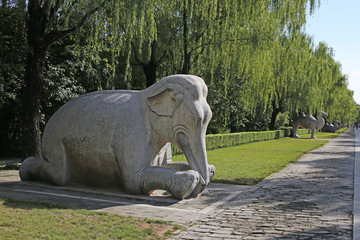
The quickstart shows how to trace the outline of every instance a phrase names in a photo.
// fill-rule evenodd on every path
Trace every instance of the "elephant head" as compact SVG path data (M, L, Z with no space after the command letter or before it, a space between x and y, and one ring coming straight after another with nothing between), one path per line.
M147 98L147 102L149 110L149 116L151 128L157 136L157 140L160 148L167 142L171 142L184 152L191 169L197 171L200 176L199 184L195 192L201 192L210 181L207 159L205 139L206 130L212 115L211 110L206 100L208 90L204 81L200 77L189 75L173 75L165 78L148 89L150 93Z

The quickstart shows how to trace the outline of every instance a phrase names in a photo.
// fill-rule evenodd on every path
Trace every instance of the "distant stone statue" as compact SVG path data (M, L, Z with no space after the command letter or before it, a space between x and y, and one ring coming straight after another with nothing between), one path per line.
M315 131L322 128L323 127L325 123L325 118L329 115L323 111L319 111L317 114L317 119L316 119L311 115L306 115L303 113L295 118L292 125L293 129L293 137L298 138L300 138L297 133L299 127L305 128L306 129L311 129L311 137L312 139L316 139L315 135Z
M334 126L338 127L336 128L339 129L344 128L345 127L343 123L342 124L339 120L335 120L334 122Z
M188 75L174 75L166 77L147 89L140 91L111 90L95 92L83 95L65 104L50 118L43 133L42 144L43 159L32 157L25 159L20 169L19 173L22 180L42 180L58 185L78 184L96 186L111 186L122 187L126 192L136 194L147 194L157 189L167 190L174 198L183 199L190 195L196 196L208 185L215 170L214 166L208 164L205 141L206 128L212 116L210 108L206 100L207 94L207 87L202 79L196 76ZM169 142L174 144L185 153L188 162L171 162L171 148Z
M334 124L329 123L325 123L325 124L322 129L323 132L327 132L334 133L337 131L337 126L332 125Z

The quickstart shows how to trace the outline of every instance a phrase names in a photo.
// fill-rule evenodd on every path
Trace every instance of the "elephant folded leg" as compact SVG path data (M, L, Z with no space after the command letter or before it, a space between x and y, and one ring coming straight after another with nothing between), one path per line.
M157 189L162 189L167 191L174 197L178 199L183 199L192 194L194 190L198 184L202 184L201 181L202 178L199 173L193 170L181 171L165 167L149 166L144 171L141 177L143 184L143 188L145 192L150 192Z
M191 168L187 161L180 161L178 162L173 162L167 163L166 167L171 167L169 168L175 169L180 171L184 171L191 170ZM209 177L210 179L211 180L215 173L215 166L210 164L208 164Z
M171 162L166 164L166 168L167 167L180 171L184 171L191 170L191 168L188 163L189 162L183 161L179 161L181 162Z

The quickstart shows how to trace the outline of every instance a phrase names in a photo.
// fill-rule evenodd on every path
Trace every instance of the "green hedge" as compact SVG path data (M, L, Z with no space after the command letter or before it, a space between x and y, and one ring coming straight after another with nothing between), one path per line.
M220 148L235 146L247 143L277 139L285 137L290 137L292 134L292 127L284 128L284 127L279 130L270 131L250 132L246 132L227 134L214 134L206 135L206 146L207 150L212 150ZM175 155L182 153L176 146L172 145L172 154ZM298 129L298 134L306 134L310 132L308 129Z

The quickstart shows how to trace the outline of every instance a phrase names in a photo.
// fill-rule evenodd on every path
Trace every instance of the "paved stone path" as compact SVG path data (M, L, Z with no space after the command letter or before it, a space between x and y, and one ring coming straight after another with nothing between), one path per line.
M353 226L354 161L355 157L354 146L354 130L351 129L337 138L331 141L323 147L307 154L295 163L291 164L280 172L272 175L254 188L239 195L234 199L222 206L226 209L216 216L204 219L200 223L189 228L172 239L352 239Z
M279 173L274 174L259 184L251 187L222 184L211 184L206 192L195 199L189 199L181 201L174 200L157 192L153 197L128 195L113 189L103 189L72 187L61 188L32 182L20 182L16 171L0 171L0 197L7 197L19 199L51 202L66 205L73 208L82 208L100 211L106 211L118 214L174 221L188 226L186 230L181 232L171 239L355 239L360 236L353 225L359 222L360 214L353 210L360 211L360 189L354 193L354 173L355 160L360 160L360 130L356 133L359 140L355 145L354 136L354 130L351 129L324 146L305 155L298 161L290 165Z

